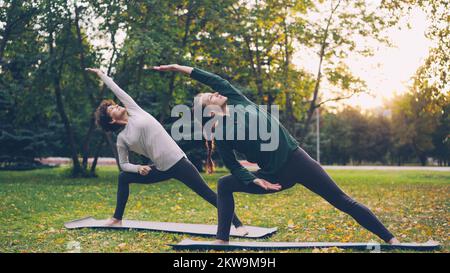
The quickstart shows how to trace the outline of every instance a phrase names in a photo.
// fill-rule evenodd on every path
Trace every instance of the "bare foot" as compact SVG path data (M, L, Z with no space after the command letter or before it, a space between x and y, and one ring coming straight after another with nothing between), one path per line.
M229 243L229 241L220 240L216 240L212 243L218 245L228 245Z
M241 227L236 228L236 234L240 236L245 236L249 234L248 230L243 226L239 226Z
M120 220L113 218L111 218L107 220L105 224L105 226L122 226L122 220Z
M392 245L399 244L400 244L400 241L396 238L395 237L391 239L391 241L390 239L388 243Z

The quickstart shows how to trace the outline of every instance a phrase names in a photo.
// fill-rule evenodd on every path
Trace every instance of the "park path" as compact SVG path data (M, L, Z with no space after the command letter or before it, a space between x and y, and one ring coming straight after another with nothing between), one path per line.
M401 170L418 170L437 171L450 172L450 167L428 166L335 166L331 166L323 165L324 168L334 170L332 169L339 170L396 170L394 171Z
M325 169L334 170L391 170L393 171L410 170L435 171L450 172L450 167L428 166L350 166L322 165ZM54 165L66 165L71 163L71 159L62 157L49 157L47 158L41 158L40 160L43 164ZM98 165L101 166L115 165L115 158L98 158ZM258 165L245 161L240 161L243 166L250 170L254 170L258 169ZM90 158L88 163L92 163L92 158Z
M323 168L327 170L372 170L395 171L407 171L414 170L427 171L431 171L450 172L450 167L430 166L367 166L352 166L348 165L344 166L330 165L322 165ZM240 161L243 166L252 171L258 169L258 165L244 161Z

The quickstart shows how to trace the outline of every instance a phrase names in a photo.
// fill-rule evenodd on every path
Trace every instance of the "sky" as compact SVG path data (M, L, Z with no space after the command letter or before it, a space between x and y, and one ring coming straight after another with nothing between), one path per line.
M360 107L364 109L376 108L382 106L384 99L392 98L395 93L399 94L405 92L412 76L413 76L417 69L424 61L428 55L429 49L433 43L424 36L428 26L426 15L423 11L417 8L412 11L410 16L402 20L400 26L405 26L400 29L397 27L390 29L386 33L396 47L378 46L374 56L368 57L351 57L346 61L354 75L358 76L366 81L370 95L366 94L362 94L351 98L339 104L347 104ZM317 73L318 65L318 60L317 56L305 54L304 53L294 55L293 63L315 74ZM325 98L331 98L324 89L323 94ZM411 29L405 28L408 20L411 25Z

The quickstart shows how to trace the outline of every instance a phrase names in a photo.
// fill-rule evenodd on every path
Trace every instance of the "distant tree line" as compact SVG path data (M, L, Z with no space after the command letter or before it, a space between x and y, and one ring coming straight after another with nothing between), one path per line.
M326 111L326 102L343 100L367 89L363 81L351 73L345 62L350 55L371 56L374 49L354 43L361 38L372 40L379 44L390 44L382 31L396 25L399 19L414 6L422 7L433 20L428 35L436 43L426 63L418 70L414 84L406 95L395 98L389 106L390 116L365 115L354 109L325 113L321 132L323 162L345 164L351 162L380 162L388 164L402 164L418 159L423 164L430 155L448 165L448 76L443 68L448 68L448 22L446 15L439 13L446 4L441 1L383 1L378 8L363 0L294 1L287 0L245 1L181 0L167 1L81 0L77 1L49 0L2 0L0 12L0 167L34 167L36 157L63 156L72 158L72 176L95 176L96 161L88 165L89 157L116 156L114 135L101 132L94 124L93 113L102 98L111 98L112 94L92 76L86 73L85 67L101 67L144 108L169 128L171 124L170 110L174 104L191 103L193 95L206 88L175 74L153 72L147 67L158 64L177 63L201 67L221 75L241 87L249 98L260 104L280 105L283 124L309 151L314 144L314 114L319 107ZM317 55L317 71L312 73L295 66L292 61L294 54L306 48ZM200 169L204 155L203 142L179 143ZM322 86L334 91L335 96L327 100L322 99Z

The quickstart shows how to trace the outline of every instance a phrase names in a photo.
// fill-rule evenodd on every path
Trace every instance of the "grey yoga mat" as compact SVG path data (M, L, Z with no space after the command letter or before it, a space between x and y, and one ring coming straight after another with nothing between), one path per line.
M169 244L176 250L222 250L226 251L239 250L275 250L298 249L325 248L336 247L344 249L371 250L391 250L395 249L404 250L427 251L436 250L440 248L439 242L430 241L425 243L403 243L394 245L369 243L351 243L329 242L256 242L234 241L226 245L215 244L211 241L197 241L186 239L177 244Z
M138 220L123 220L121 226L105 226L106 220L98 220L92 217L88 217L64 223L64 226L69 229L86 228L96 228L119 229L136 229L143 230L160 231L176 233L183 233L202 236L215 236L217 231L217 225L195 224L164 222L136 221ZM245 226L249 233L247 236L241 236L237 235L233 226L230 235L235 237L254 238L262 238L267 237L273 234L277 231L277 228L267 228L251 226Z

